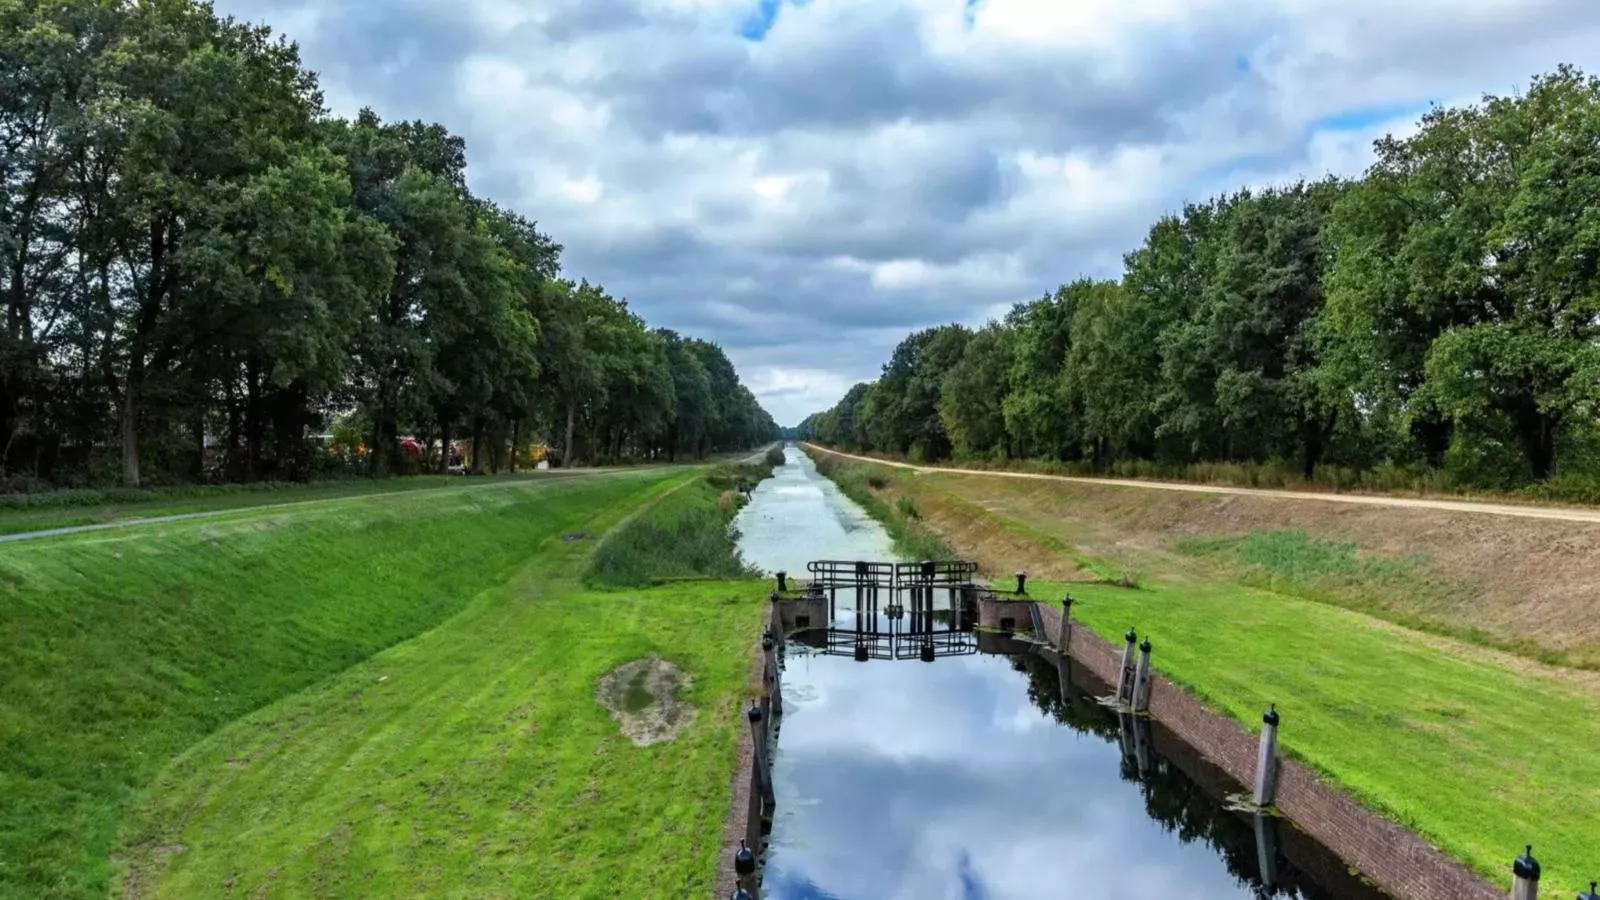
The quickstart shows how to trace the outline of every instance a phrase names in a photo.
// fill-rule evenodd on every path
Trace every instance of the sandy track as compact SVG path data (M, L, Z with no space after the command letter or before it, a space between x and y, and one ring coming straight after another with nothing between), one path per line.
M1028 480L1051 481L1094 485L1208 494L1239 495L1287 500L1327 502L1428 510L1600 524L1600 509L1492 503L1460 500L1442 500L1342 493L1278 490L1185 483L1053 475L1034 473L969 469L939 466L925 466L879 459L840 452L805 442L805 447L835 456L927 474L957 474Z

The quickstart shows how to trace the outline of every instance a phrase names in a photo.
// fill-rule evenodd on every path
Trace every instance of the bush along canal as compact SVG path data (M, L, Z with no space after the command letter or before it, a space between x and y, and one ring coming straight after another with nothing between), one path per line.
M752 673L765 687L751 705L745 751L747 785L737 790L723 896L799 900L895 897L1029 898L1041 896L1140 898L1180 892L1187 898L1285 898L1357 900L1436 895L1437 888L1465 886L1452 896L1490 896L1443 857L1417 860L1417 876L1388 894L1273 805L1277 783L1253 784L1255 743L1246 773L1212 753L1238 749L1213 742L1203 750L1186 739L1196 726L1171 696L1176 689L1141 666L1137 644L1124 661L1119 649L1077 638L1056 604L1030 602L1023 580L988 587L975 579L975 566L963 562L894 563L889 536L793 449L775 477L759 486L736 522L744 558L774 575L768 647ZM1178 711L1174 724L1160 718L1162 709ZM1274 768L1287 781L1304 775ZM1374 839L1394 840L1380 825Z

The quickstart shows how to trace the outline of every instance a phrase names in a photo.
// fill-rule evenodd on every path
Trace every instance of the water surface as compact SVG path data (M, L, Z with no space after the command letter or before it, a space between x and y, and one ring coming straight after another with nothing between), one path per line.
M1265 897L1354 900L1382 897L1349 878L1341 863L1285 822L1260 821L1225 809L1221 797L1241 789L1157 725L1114 713L1094 700L1110 690L1052 652L997 655L962 646L931 663L909 660L857 662L848 655L826 655L796 639L784 648L784 714L773 760L777 810L763 885L766 900L1011 900L1061 898L1228 900ZM763 484L738 521L746 560L767 570L801 573L809 559L893 559L888 536L793 447L777 477ZM841 593L836 624L852 630L859 622L850 593ZM887 632L891 624L881 612L865 621Z

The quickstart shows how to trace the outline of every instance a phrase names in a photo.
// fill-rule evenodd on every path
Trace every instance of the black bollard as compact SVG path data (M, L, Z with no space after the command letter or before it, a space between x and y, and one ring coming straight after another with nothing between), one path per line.
M1600 887L1600 882L1595 881L1591 881L1588 891L1579 895L1577 900L1600 900L1600 890L1596 890Z
M766 736L762 723L764 717L759 703L753 700L746 714L750 724L755 766L758 784L763 801L769 809L774 803L774 793L770 773Z
M1016 593L1019 595L1026 595L1026 591L1025 587L1027 574L1023 571L1019 571L1015 573L1017 582Z
M779 592L788 592L787 579L787 573L784 571L779 571L775 573Z
M1511 900L1537 900L1541 870L1538 862L1531 854L1531 845L1527 845L1523 855L1514 860L1512 869L1514 878L1511 896Z
M1151 665L1150 660L1152 649L1152 643L1146 638L1140 646L1140 654L1138 660L1132 698L1132 706L1135 712L1148 712L1151 686Z
M1263 727L1260 735L1257 764L1255 776L1253 798L1256 805L1263 808L1271 806L1275 799L1278 763L1277 752L1277 734L1280 718L1275 709L1275 704L1271 704L1268 711L1263 715Z
M1130 629L1125 636L1125 649L1122 662L1121 672L1117 688L1117 701L1131 705L1135 673L1135 658L1136 644L1138 639L1135 630Z
M745 841L741 840L739 849L736 853L734 860L736 874L743 877L754 873L756 866L755 856Z

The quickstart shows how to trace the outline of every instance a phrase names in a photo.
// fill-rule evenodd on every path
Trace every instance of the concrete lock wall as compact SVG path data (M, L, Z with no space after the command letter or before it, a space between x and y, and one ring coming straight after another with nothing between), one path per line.
M1032 602L1006 599L1001 599L992 594L980 592L978 602L978 628L991 631L1002 630L1009 619L1011 629L1026 632L1032 630Z
M1505 900L1506 891L1489 883L1403 827L1372 812L1295 761L1280 758L1275 806L1309 835L1362 872L1398 900ZM1254 782L1259 738L1233 719L1213 711L1159 674L1152 674L1150 713L1192 748L1244 786ZM1122 650L1075 622L1071 627L1070 655L1106 683L1117 684L1122 664ZM1039 603L1046 637L1054 644L1060 632L1062 611L1059 603ZM1285 717L1279 733L1280 746L1293 747L1293 710L1280 710Z
M802 628L822 629L828 626L828 599L825 597L817 599L783 599L774 604L778 618L775 630L781 629L781 633L786 634Z

